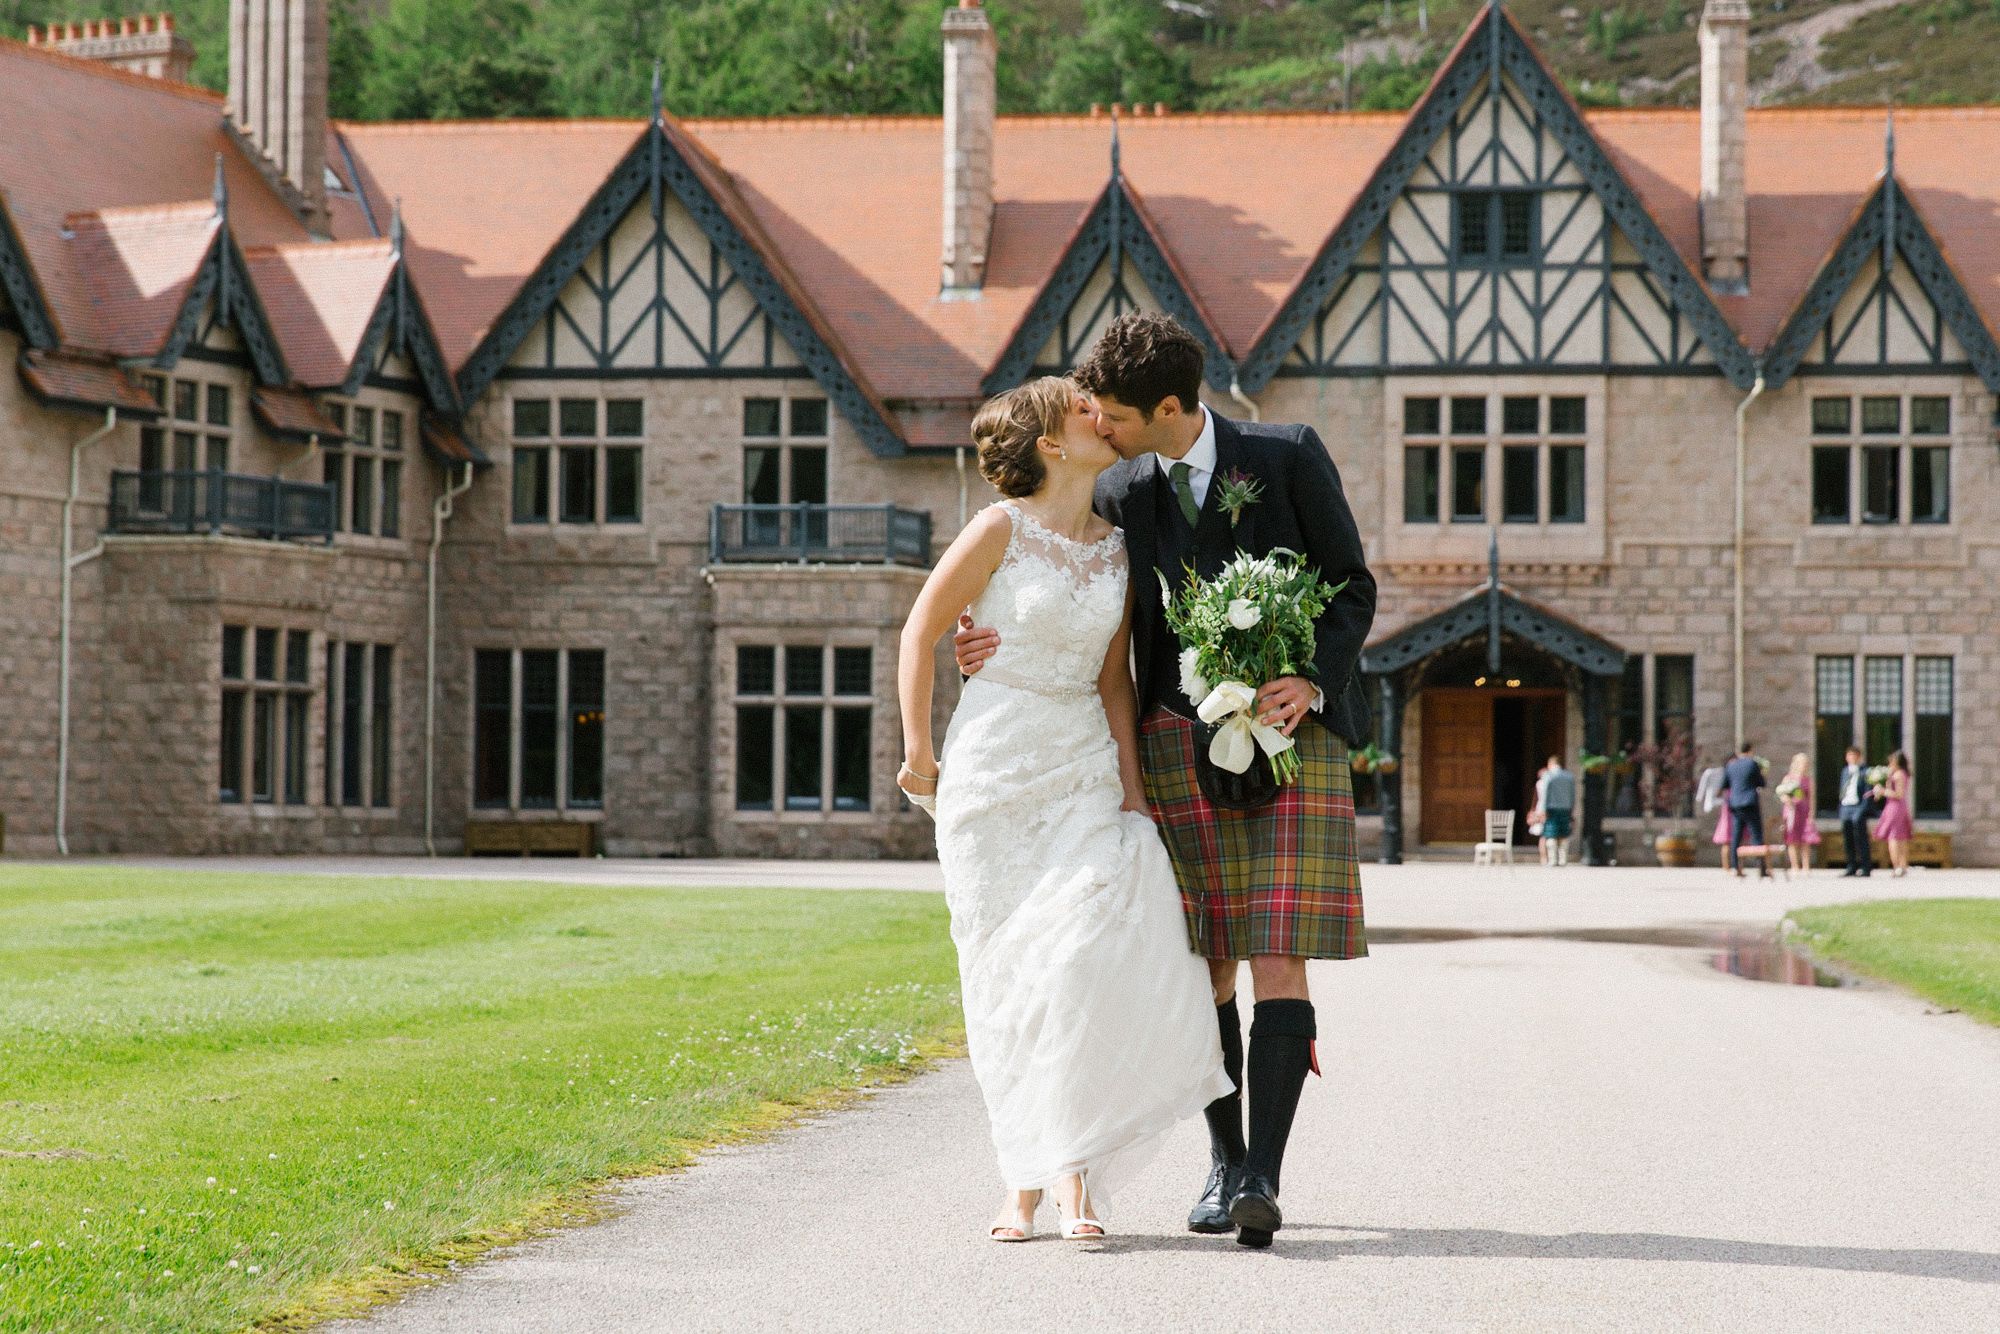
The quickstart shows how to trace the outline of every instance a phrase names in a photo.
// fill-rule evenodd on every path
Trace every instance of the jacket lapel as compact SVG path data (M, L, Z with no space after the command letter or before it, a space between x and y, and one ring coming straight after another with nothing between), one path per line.
M1232 545L1231 529L1227 517L1219 502L1223 478L1240 465L1242 446L1240 432L1235 423L1211 411L1215 428L1216 455L1215 468L1210 480L1195 532L1195 546L1200 551L1217 544L1226 552Z

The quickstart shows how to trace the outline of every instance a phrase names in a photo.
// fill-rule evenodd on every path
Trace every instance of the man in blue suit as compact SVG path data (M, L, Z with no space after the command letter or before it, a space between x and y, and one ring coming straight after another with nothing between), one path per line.
M1841 772L1838 787L1840 817L1846 866L1842 876L1868 877L1873 871L1865 802L1869 788L1862 753L1859 748L1851 746L1846 750L1846 763Z
M1736 876L1742 878L1739 850L1746 842L1761 849L1765 846L1759 790L1765 786L1765 776L1753 753L1753 744L1745 741L1738 754L1724 766L1725 793L1731 817L1730 865ZM1760 878L1770 878L1768 851L1760 870Z

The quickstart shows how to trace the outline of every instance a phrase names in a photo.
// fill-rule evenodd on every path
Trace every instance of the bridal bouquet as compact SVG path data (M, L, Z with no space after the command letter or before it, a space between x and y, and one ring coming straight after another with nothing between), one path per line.
M1291 737L1258 720L1257 689L1280 677L1314 675L1315 620L1346 583L1330 586L1295 553L1281 548L1259 558L1240 552L1212 578L1204 580L1192 574L1177 595L1160 578L1166 622L1184 645L1180 660L1181 687L1202 721L1216 728L1207 757L1218 768L1239 775L1248 770L1260 750L1267 758L1275 781L1289 783L1301 767Z
M1797 780L1787 777L1776 786L1776 795L1782 799L1795 799L1802 795L1804 786Z

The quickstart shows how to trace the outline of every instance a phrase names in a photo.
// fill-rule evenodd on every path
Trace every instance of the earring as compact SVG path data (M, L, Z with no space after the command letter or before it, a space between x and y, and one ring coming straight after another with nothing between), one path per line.
M1067 459L1066 447L1062 446L1059 446L1059 455L1063 460Z

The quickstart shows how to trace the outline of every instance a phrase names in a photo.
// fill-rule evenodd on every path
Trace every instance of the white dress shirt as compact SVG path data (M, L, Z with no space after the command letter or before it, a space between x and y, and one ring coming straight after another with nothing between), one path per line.
M1187 463L1190 469L1188 480L1197 509L1204 507L1209 486L1214 474L1217 462L1217 448L1213 415L1203 406L1201 410L1203 414L1203 426L1197 438L1187 453L1178 460L1169 458L1163 454L1154 454L1162 475L1171 483L1171 469L1175 463Z

